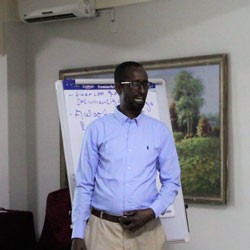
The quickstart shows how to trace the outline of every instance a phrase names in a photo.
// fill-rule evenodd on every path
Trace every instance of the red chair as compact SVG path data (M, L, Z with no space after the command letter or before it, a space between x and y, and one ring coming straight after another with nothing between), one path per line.
M40 239L39 238L37 249L40 250L70 250L71 246L71 233L72 231L70 226L71 224L71 214L70 216L71 208L71 204L69 190L68 188L64 188L53 192L49 194L47 198L45 219L43 228Z

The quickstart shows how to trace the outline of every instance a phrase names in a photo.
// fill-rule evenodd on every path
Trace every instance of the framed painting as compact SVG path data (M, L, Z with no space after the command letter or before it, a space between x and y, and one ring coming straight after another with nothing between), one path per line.
M145 68L148 74L149 78L160 78L165 80L167 87L168 107L161 107L161 112L169 112L170 116L173 134L175 141L180 163L182 174L182 187L185 203L222 204L226 204L227 200L227 159L228 155L227 144L228 139L227 132L227 109L228 87L228 63L226 54L217 54L201 56L140 62ZM59 79L76 78L112 78L115 65L100 66L61 70L59 73ZM61 187L67 186L67 179L64 155L61 142L61 162L60 166L61 180Z

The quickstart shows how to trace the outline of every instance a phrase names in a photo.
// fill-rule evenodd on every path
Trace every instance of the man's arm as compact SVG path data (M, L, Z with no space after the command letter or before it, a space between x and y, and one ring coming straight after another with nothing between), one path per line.
M180 175L181 174L178 157L174 140L172 134L168 128L162 131L162 146L158 157L157 168L159 172L159 177L161 185L159 192L156 198L150 207L155 213L156 218L167 209L174 201L176 197L181 186Z
M95 181L94 182L96 170L98 163L98 151L96 145L95 130L93 133L93 129L87 129L84 138L80 155L79 163L76 174L76 185L74 193L74 198L72 206L72 238L85 238L85 230L90 213L91 201L93 193Z

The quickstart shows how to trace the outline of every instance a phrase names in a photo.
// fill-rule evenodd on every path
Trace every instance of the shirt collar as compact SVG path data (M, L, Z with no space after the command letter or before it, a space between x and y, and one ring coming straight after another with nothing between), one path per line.
M118 106L117 106L115 110L115 113L114 114L116 119L122 124L126 122L128 122L134 120L137 125L138 125L142 122L144 114L143 113L142 111L136 118L132 119L128 117L121 112L119 111Z

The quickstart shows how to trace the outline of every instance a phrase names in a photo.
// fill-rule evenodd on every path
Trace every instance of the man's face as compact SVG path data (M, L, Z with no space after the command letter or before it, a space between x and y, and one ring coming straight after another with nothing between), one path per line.
M138 87L140 88L134 88L129 84L123 84L125 85L120 85L120 90L118 93L120 96L120 105L121 109L127 113L137 114L138 115L141 111L144 106L145 102L147 96L148 88ZM133 67L128 70L128 72L126 77L127 78L123 80L127 82L133 81L137 81L141 82L149 80L147 74L143 68L139 67Z

